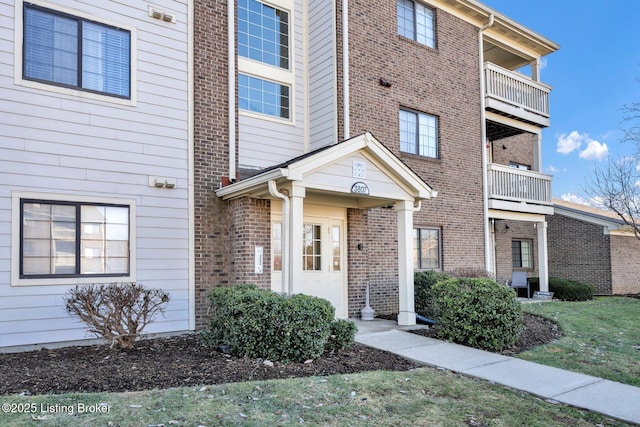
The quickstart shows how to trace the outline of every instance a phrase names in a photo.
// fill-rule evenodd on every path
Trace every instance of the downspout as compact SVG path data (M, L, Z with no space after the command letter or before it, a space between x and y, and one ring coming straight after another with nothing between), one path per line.
M343 139L345 140L350 138L350 115L349 92L349 51L348 28L348 0L342 0L342 66L343 74L342 78L343 84Z
M228 118L228 132L229 150L228 154L229 158L228 175L230 182L236 182L236 124L235 105L236 101L235 96L235 0L227 0L228 20L227 19L228 30Z
M481 98L481 127L482 149L482 172L483 194L483 209L485 260L485 270L495 275L495 270L493 261L494 253L492 246L492 238L489 224L488 201L488 177L487 146L485 103L485 85L484 66L483 43L483 32L494 24L494 14L490 14L488 22L479 31L478 37L479 51L480 86Z
M195 330L196 326L195 311L196 307L195 302L195 200L195 189L194 185L195 177L195 152L194 99L195 95L194 68L194 43L195 9L194 2L188 2L188 100L188 166L189 172L188 195L189 212L188 215L189 239L188 286L189 292L188 296L189 312L189 330Z
M281 199L283 203L282 208L282 267L282 279L281 290L282 294L291 295L290 281L289 276L289 222L290 202L289 197L277 190L276 181L271 179L268 183L269 192L271 196Z

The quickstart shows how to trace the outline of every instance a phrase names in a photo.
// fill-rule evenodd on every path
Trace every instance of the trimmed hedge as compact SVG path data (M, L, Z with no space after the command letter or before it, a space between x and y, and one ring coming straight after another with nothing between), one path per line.
M324 352L328 342L331 350L345 347L353 342L356 328L342 324L334 325L334 309L327 300L311 296L299 294L288 297L267 290L259 289L254 285L239 285L215 288L209 292L209 296L212 306L208 331L204 335L205 342L213 346L223 344L228 345L235 354L244 357L269 359L273 361L294 362L301 362L319 357Z
M416 272L414 275L414 293L415 309L416 313L431 318L435 318L436 314L433 302L432 291L433 286L438 282L450 279L452 276L442 272L434 271L425 271L423 272Z
M514 296L513 290L490 279L474 278L453 278L448 280L437 282L432 288L433 299L437 322L435 329L440 338L482 349L499 351L515 345L521 332L523 323L521 305Z
M593 285L587 283L560 278L554 277L549 277L549 291L554 293L554 298L566 301L585 301L593 299L595 288ZM529 278L531 286L535 285L539 289L539 277Z

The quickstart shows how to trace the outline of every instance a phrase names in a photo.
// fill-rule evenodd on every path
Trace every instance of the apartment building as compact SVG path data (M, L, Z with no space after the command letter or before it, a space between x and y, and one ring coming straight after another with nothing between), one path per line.
M486 270L507 281L514 269L541 276L544 289L547 273L545 215L553 214L549 177L541 173L541 130L549 124L549 87L540 81L540 60L559 46L474 0L380 0L372 3L355 0L253 0L203 1L159 0L149 3L89 2L77 0L0 0L0 89L0 225L0 346L2 350L89 339L85 327L64 312L64 294L75 285L132 281L166 290L171 298L167 312L145 330L159 334L200 328L207 322L207 291L214 287L248 282L283 293L306 293L329 299L339 317L358 317L369 287L370 305L380 314L398 313L399 324L414 324L413 275L416 270Z
M157 0L152 3L67 0L1 0L0 5L0 223L0 349L25 349L32 345L93 339L82 323L66 314L63 297L74 285L136 281L148 287L164 289L171 296L166 313L149 326L145 332L156 333L194 329L190 224L191 146L190 59L191 42L189 1Z
M541 173L541 130L549 125L549 86L540 81L541 58L557 50L558 45L474 0L407 0L363 1L240 0L214 4L198 2L195 15L195 180L196 324L206 318L206 291L212 287L248 281L284 293L307 293L330 299L338 317L358 317L369 286L372 306L378 313L398 313L399 324L414 324L413 273L417 270L487 270L506 282L514 270L540 275L543 290L547 285L546 215L553 214L549 176ZM213 60L217 51L225 60Z

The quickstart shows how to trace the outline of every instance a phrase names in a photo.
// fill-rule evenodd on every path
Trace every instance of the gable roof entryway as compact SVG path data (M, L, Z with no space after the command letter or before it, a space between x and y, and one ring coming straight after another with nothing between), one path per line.
M217 190L215 194L225 200L242 197L261 198L275 198L270 194L268 182L275 181L278 188L286 187L293 182L306 189L307 197L312 196L320 200L329 196L332 202L348 207L365 209L390 205L402 200L417 202L437 196L436 192L402 161L368 132L342 142L324 147L264 170L253 176Z
M299 292L300 284L306 284L303 263L303 236L305 203L309 208L312 204L328 207L365 209L393 206L397 215L398 273L399 306L398 325L414 325L416 321L414 302L413 245L413 213L420 209L422 200L429 199L438 195L435 191L395 155L368 132L342 142L321 148L281 164L261 171L256 175L217 190L215 194L225 200L247 197L252 198L278 200L282 201L282 249L281 286L282 292L290 294Z

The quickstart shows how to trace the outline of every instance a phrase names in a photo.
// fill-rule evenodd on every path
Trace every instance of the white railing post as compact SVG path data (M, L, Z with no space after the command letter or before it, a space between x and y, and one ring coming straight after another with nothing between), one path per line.
M507 103L549 118L549 95L551 88L548 86L530 79L525 76L502 68L492 63L485 63L485 83L486 96L494 98Z
M552 176L537 172L512 168L507 166L495 164L490 164L488 167L489 198L532 203L546 205L552 205L551 194L551 186Z

